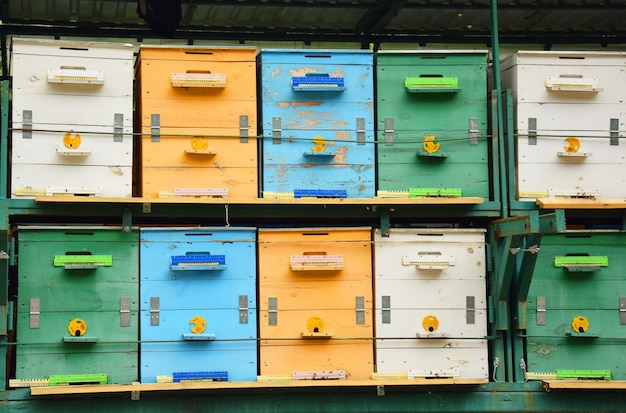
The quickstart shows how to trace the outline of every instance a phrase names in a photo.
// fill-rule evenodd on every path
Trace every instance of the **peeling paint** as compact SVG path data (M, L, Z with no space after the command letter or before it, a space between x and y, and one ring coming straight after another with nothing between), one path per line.
M115 175L119 176L123 176L124 174L123 169L118 166L109 166L109 171Z

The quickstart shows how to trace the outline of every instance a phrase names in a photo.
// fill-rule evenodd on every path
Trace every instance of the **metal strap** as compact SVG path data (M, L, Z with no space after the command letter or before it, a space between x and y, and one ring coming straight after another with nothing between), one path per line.
M151 141L154 142L160 142L160 114L151 114Z
M366 135L365 122L365 118L358 118L356 119L357 137L357 145L365 145Z
M537 297L536 308L536 313L537 313L536 317L537 321L536 320L537 325L545 325L546 323L546 302L545 297L541 297L539 296Z
M618 146L619 144L619 119L614 118L610 118L610 145L613 146Z
M32 111L30 110L23 110L22 116L23 120L23 124L22 128L23 128L22 138L27 139L31 139L32 137L32 128L33 124L32 117Z
M382 323L385 324L390 324L391 322L391 313L390 296L382 296Z
M240 137L240 143L247 143L248 141L249 132L248 119L248 115L240 115L239 119Z
M282 131L281 126L281 118L279 117L273 117L272 120L272 143L275 144L281 144L281 135Z
M358 325L365 324L365 303L364 296L356 296L356 324Z
M114 142L122 142L123 140L123 130L124 118L123 114L119 113L115 113L114 116Z
M31 297L29 306L30 316L30 328L39 328L40 326L40 299L38 298L32 298Z
M248 324L248 309L249 311L248 302L248 296L246 295L239 295L239 323L242 324Z
M160 320L160 298L158 297L150 297L150 325L153 326L159 326Z
M473 296L466 296L466 324L471 324L471 325L475 324L475 297Z
M130 301L129 297L121 297L120 300L120 327L129 327L130 325Z
M619 312L620 324L622 325L626 324L626 297L619 297Z
M472 117L470 118L469 119L469 144L472 145L478 145L478 137L479 133L478 124L478 118Z
M537 145L537 119L535 118L529 118L528 121L528 145Z
M385 145L393 145L394 139L394 122L393 118L385 118L384 121L384 141Z
M272 326L276 326L277 324L277 298L275 297L269 297L268 300L268 325Z

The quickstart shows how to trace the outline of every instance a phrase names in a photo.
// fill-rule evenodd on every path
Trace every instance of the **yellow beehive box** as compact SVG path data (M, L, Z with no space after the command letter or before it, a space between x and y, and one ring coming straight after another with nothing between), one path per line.
M258 197L256 90L256 47L205 47L141 46L136 64L137 132L141 133L137 174L137 196L193 196L205 196L242 197Z
M373 370L373 337L371 228L351 228L265 229L259 229L259 241L260 371L261 376L285 375L301 373L345 372L347 379L369 379Z

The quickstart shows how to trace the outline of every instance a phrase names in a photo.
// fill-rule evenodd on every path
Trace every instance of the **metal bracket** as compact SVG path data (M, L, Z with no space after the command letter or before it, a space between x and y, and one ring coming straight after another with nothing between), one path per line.
M240 139L240 143L247 143L248 141L249 132L248 119L248 115L240 115L239 119Z
M475 324L475 297L473 296L466 296L466 324L471 324L471 325Z
M159 326L160 322L160 297L150 297L150 325L153 326Z
M40 298L31 298L29 304L30 324L30 328L40 328Z
M130 301L129 297L121 297L120 300L120 327L129 327L130 325Z
M618 146L619 144L619 119L614 118L610 118L610 145L613 146Z
M273 117L272 120L272 143L275 144L281 144L282 137L281 118L279 117Z
M388 212L386 211L382 211L380 216L381 222L381 236L384 237L389 237L390 233L390 216Z
M393 145L394 141L394 122L393 118L385 118L384 121L384 144L387 145Z
M536 299L536 324L541 326L546 325L546 302L545 297L539 295Z
M364 296L356 296L356 324L359 325L365 324L365 303Z
M358 145L365 145L366 137L365 118L357 118L356 121L357 144Z
M379 385L376 387L377 395L378 396L384 396L385 394L385 389L384 385Z
M528 121L528 145L537 145L537 119L535 118L529 118Z
M135 401L140 400L140 389L138 388L131 390L131 400ZM138 382L132 382L132 386L138 386L142 383Z
M151 142L160 142L160 114L151 114Z
M473 117L469 117L469 144L472 145L478 145L479 128L478 127L478 118Z
M22 115L22 127L23 131L22 136L23 139L31 139L32 137L32 128L33 124L32 117L32 110L23 110Z
M113 137L114 142L122 142L123 140L123 133L124 115L120 113L115 113L114 116L114 133Z
M382 296L382 300L381 304L382 310L382 324L390 324L391 322L391 313L390 296Z
M131 208L126 208L123 210L122 219L122 231L125 233L130 233L132 229L132 213L130 209Z
M269 297L268 300L268 325L272 326L276 326L277 324L277 297Z
M246 295L240 295L239 298L239 323L242 324L248 324L248 309L249 311L248 302L248 296Z

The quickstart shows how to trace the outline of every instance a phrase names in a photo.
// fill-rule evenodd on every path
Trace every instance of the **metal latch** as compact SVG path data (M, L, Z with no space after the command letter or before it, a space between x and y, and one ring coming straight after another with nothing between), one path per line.
M472 145L478 145L479 128L478 127L478 118L474 117L470 117L472 118L469 118L469 144Z
M385 145L393 145L394 139L394 122L393 118L385 118L384 121L384 141Z
M130 301L129 297L121 297L120 300L120 327L129 327L130 325Z
M123 131L124 119L124 115L120 113L115 113L114 116L114 142L122 142L123 140Z
M281 137L282 133L281 122L281 118L279 117L273 117L272 120L272 143L275 144L281 144Z
M23 120L22 121L23 126L22 127L23 131L22 136L23 139L31 139L32 137L32 129L33 125L32 110L23 110L22 115Z
M268 325L272 326L276 326L277 324L277 297L269 297L268 300Z
M242 324L248 324L248 309L249 311L248 302L248 295L239 295L239 323Z
M150 325L153 326L159 326L160 320L160 297L150 297Z
M30 324L30 328L40 328L40 298L31 298L29 304Z
M247 143L248 141L249 132L248 119L248 115L240 115L239 119L240 139L240 143Z
M366 135L365 137L366 132L365 123L365 118L357 118L356 121L356 125L357 131L356 129L357 137L357 145L365 145Z
M382 323L385 324L390 324L391 322L391 311L390 296L382 296L382 301L381 305L382 309Z
M475 324L475 297L473 296L466 296L466 324Z
M160 114L151 114L151 141L154 142L160 142Z
M546 325L546 301L545 297L541 296L537 296L536 307L536 313L537 313L536 317L536 321L537 325Z
M528 121L528 145L537 145L537 119L535 118L529 118Z
M365 301L364 296L356 296L356 324L359 325L365 324Z

